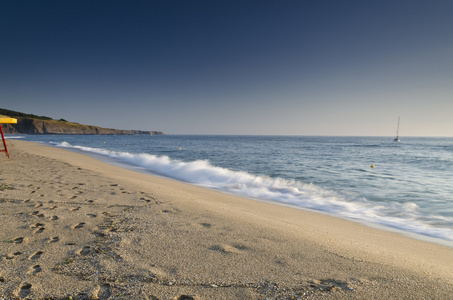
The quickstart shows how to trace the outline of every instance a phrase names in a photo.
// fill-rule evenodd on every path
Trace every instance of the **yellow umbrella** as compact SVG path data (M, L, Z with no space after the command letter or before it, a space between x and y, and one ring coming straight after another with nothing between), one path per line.
M0 115L0 131L4 147L4 150L0 150L0 152L5 152L9 159L9 154L7 148L5 140L4 135L1 124L2 123L16 124L17 123L17 119L2 115Z

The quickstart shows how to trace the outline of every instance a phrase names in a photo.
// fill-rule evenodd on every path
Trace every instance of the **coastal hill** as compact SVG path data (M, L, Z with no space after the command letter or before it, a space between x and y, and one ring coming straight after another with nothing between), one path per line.
M98 135L162 135L164 132L156 131L126 130L104 128L96 126L79 124L80 123L69 122L63 119L55 120L49 117L23 113L15 111L0 108L0 115L3 115L17 119L17 124L2 124L3 130L5 134L75 134Z

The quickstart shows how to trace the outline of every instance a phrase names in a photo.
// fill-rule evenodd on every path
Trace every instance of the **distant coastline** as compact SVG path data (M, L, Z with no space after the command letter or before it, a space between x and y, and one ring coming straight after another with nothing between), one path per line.
M55 120L49 117L33 115L4 109L0 109L0 115L4 115L18 119L17 120L17 124L3 124L2 126L5 134L43 134L88 135L163 135L164 133L160 131L127 130L106 128L90 125L86 125L67 121L63 119Z

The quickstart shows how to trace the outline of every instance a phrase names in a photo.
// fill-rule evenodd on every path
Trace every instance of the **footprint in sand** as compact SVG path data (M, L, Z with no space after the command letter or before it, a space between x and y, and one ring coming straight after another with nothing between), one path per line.
M82 222L78 224L74 226L73 225L73 229L79 229L84 227L85 223L83 222Z
M232 246L238 250L242 250L241 251L249 249L245 246L240 244L235 244L237 245Z
M31 212L30 215L35 216L39 218L40 218L44 217L44 213L43 215L40 211L33 211L35 212Z
M89 254L93 251L90 251L93 249L89 246L86 246L82 248L79 252L80 255L84 256Z
M22 254L23 253L19 251L17 252L8 254L4 257L7 259L13 259Z
M13 241L11 242L16 243L22 243L24 241L24 237L20 237L13 239Z
M31 224L30 228L34 228L43 227L46 225L42 223L36 223L32 225Z
M42 271L42 269L40 265L36 265L32 267L31 266L29 273L29 274L33 274L34 275Z
M110 284L106 283L99 285L98 292L96 293L96 297L98 297L100 299L106 299L110 297L111 295L111 289Z
M59 241L59 237L57 236L52 238L47 242L50 243L55 243Z
M47 218L50 220L53 221L60 219L59 218L58 216L52 216Z
M35 260L40 258L43 253L43 251L38 251L36 252L29 257L30 260Z
M176 299L179 300L194 300L195 298L193 296L187 295L181 295Z
M81 207L78 207L71 209L71 211L76 211L80 210Z
M210 228L212 225L209 223L201 223L202 226L206 228Z
M92 218L96 218L98 216L95 214L88 214L86 215Z
M29 283L24 283L20 288L19 292L18 292L17 296L21 298L25 298L31 293L31 289L32 285Z
M37 230L35 230L33 234L36 234L41 233L45 230L44 226L46 225L42 223L36 223L32 225L31 224L30 228L37 228Z
M213 251L218 251L222 253L226 253L227 252L222 246L218 245L213 245L215 246L211 246L211 247L207 249Z
M41 233L46 229L43 227L41 227L39 228L33 232L33 234L37 234Z
M224 254L235 253L239 253L242 251L247 250L247 247L243 245L239 244L237 244L233 246L229 245L216 245L212 246L209 248L208 249L213 251L217 251Z

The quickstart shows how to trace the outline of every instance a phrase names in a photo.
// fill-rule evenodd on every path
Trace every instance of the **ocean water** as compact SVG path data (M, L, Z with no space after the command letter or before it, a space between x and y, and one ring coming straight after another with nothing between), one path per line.
M200 136L174 135L152 136L88 136L66 135L26 135L19 138L94 155L94 157L140 170L190 183L196 185L259 200L268 201L317 211L344 218L399 231L406 234L429 239L453 247L453 138L430 138L402 137L400 143L395 143L391 137L326 137L304 136Z

